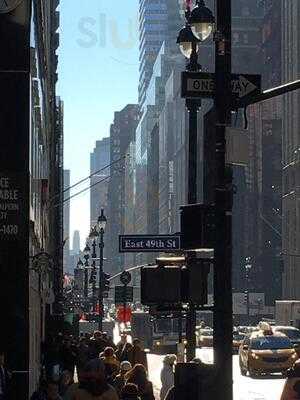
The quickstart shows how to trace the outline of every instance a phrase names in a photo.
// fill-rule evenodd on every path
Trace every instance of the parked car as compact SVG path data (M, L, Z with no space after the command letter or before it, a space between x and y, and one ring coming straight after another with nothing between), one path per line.
M292 343L288 337L280 332L274 333L271 330L266 332L262 331L254 332L249 336L245 337L239 349L239 363L241 374L245 376L248 372L250 377L254 377L263 374L276 373L278 372L284 375L286 372L294 363L299 358Z

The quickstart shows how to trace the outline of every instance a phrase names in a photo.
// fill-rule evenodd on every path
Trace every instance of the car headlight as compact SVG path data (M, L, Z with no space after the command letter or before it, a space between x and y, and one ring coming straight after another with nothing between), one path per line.
M252 358L258 360L259 358L259 356L257 354L253 353L251 353Z
M296 359L298 357L296 352L294 353L290 356L294 359Z
M160 341L156 341L156 346L160 346L161 342Z

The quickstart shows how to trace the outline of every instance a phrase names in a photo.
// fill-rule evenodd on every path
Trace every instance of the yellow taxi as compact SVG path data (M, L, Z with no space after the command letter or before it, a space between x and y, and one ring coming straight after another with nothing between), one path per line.
M287 370L291 367L298 358L297 352L289 338L285 335L281 333L274 333L271 328L266 330L261 330L254 332L249 336L245 337L239 349L239 363L241 374L245 376L248 372L250 377L258 376L262 374L279 373L285 374Z

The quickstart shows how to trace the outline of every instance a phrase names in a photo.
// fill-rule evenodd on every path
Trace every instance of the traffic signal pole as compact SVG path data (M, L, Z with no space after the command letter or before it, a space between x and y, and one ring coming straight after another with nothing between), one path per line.
M198 146L197 123L198 113L200 105L200 101L196 99L186 99L186 107L188 111L189 117L188 146L188 204L197 204L197 166ZM196 311L192 302L189 302L189 309L186 320L186 338L187 342L186 353L187 361L191 361L195 357L196 343L195 331L196 329ZM192 43L192 53L190 63L188 67L189 71L199 71L200 67L198 63L197 48L197 43L196 40ZM193 259L188 257L187 267L191 266Z
M99 322L98 327L101 332L103 328L103 314L104 310L103 305L103 283L105 282L102 282L103 276L103 261L104 237L104 233L103 229L100 229L100 235L99 248L100 252L99 269Z
M232 178L230 169L226 169L226 126L230 124L232 95L231 90L231 0L217 0L217 31L215 35L216 48L215 61L216 92L214 102L216 114L216 182L215 195L216 217L216 235L214 277L214 361L216 368L216 394L214 398L218 400L232 400L232 332L233 328L232 313L232 281L231 272L232 256L232 235L231 231L232 207Z

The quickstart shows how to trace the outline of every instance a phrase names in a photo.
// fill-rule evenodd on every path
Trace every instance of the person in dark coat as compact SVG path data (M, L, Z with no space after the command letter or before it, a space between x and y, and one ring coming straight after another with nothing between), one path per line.
M145 351L143 350L141 341L138 339L134 339L133 342L133 347L129 350L128 355L128 361L134 366L137 364L142 364L148 372L148 370L147 357Z
M125 377L126 381L126 383L132 383L138 386L139 394L141 400L155 400L152 383L148 380L146 368L141 364L136 364L132 369L132 370L127 373Z
M135 384L127 383L122 389L120 395L120 400L141 400L140 396L139 398L139 393L138 388Z
M11 376L7 369L5 365L5 358L4 349L0 349L0 400L6 400L8 399L9 391Z
M131 343L127 342L124 346L118 358L120 362L124 361L128 361L130 362L129 358L133 347Z
M131 370L132 367L129 361L122 361L120 365L120 368L119 373L115 378L113 381L113 385L117 392L120 398L121 391L125 384L125 376L127 372Z
M283 390L280 400L300 400L300 360L297 360L292 368L290 368L287 372L287 377Z
M61 349L62 369L70 371L73 378L74 374L75 366L77 358L77 350L76 346L72 343L70 339L66 339L63 344Z

